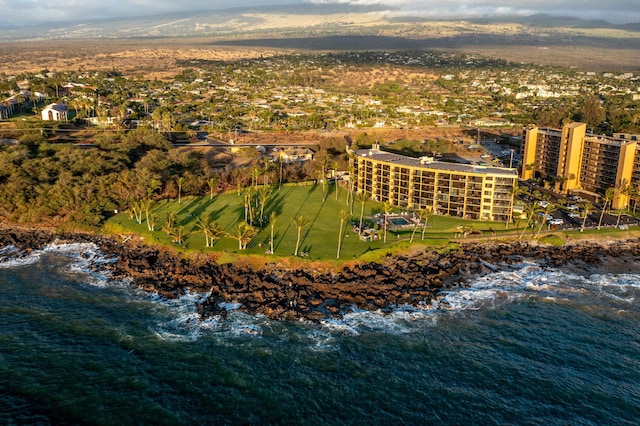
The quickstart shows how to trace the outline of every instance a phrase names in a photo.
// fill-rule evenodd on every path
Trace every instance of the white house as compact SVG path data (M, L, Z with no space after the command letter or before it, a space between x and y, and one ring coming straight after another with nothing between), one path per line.
M42 120L49 121L68 121L68 107L66 104L58 103L53 103L45 107L41 112Z

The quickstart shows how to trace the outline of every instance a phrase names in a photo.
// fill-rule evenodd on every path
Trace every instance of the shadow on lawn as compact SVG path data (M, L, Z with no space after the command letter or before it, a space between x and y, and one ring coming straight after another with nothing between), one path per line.
M183 216L184 218L181 222L182 225L188 225L198 220L200 216L204 215L212 201L208 199L194 199L178 211L177 214ZM225 209L225 207L221 207L212 211L207 215L213 220L218 220Z
M316 184L311 186L304 200L299 204L297 211L290 217L292 218L296 217L301 211L303 207L310 198L311 194L317 190L318 184ZM303 243L318 215L317 213L313 220L307 228L307 230L301 238L301 244ZM291 220L287 225L286 229L283 232L282 238L279 239L276 246L279 246L282 241L284 237L289 231L292 225ZM279 209L281 212L283 207L281 200L280 203L275 205L273 209ZM281 199L285 199L287 197L283 194ZM291 192L293 189L290 189Z

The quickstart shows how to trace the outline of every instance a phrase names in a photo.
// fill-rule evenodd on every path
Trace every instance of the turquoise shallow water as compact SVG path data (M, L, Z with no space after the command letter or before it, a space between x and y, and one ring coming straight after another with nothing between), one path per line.
M640 276L631 275L596 275L584 278L525 264L511 272L496 273L476 280L470 287L443 294L440 301L417 309L399 308L390 316L359 311L321 324L279 322L234 311L224 320L198 321L192 304L203 296L193 293L179 300L167 302L129 287L126 282L115 282L87 267L105 261L90 245L51 247L19 261L5 259L0 265L0 424L391 424L640 424Z

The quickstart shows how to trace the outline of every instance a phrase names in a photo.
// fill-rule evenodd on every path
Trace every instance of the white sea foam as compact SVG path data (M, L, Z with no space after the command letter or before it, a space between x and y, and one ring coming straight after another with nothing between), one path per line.
M0 247L0 256L3 256L10 255L19 251L19 249L13 245L6 245L8 246Z
M157 297L150 299L157 307L156 311L159 316L165 317L158 322L154 332L156 336L163 340L182 342L190 342L199 339L202 335L201 322L195 308L195 304L203 299L204 295L202 293L190 292L187 291L183 296L169 300Z
M306 332L305 336L306 336L308 342L308 346L311 350L321 352L325 352L335 350L337 349L337 342L336 335L326 328L310 327Z
M5 256L0 256L0 269L6 269L17 268L35 264L40 260L41 253L37 252L32 252L26 255L20 254Z
M345 310L340 318L327 318L318 323L306 322L296 333L301 333L311 350L324 351L337 349L338 342L345 337L356 337L369 333L405 334L436 325L446 316L492 308L524 299L535 299L545 303L584 303L590 305L600 297L625 303L634 302L640 287L640 275L595 275L589 278L552 269L546 269L534 264L524 264L507 270L494 272L468 282L466 286L445 290L433 301L426 301L418 306L397 306L389 312L360 310L354 307ZM228 302L219 304L228 311L226 317L213 317L203 321L199 319L195 311L195 303L204 299L206 294L188 293L179 299L159 302L171 311L168 320L158 325L156 333L162 339L174 341L193 341L205 336L215 338L222 344L237 344L237 339L272 338L289 339L293 325L285 322L270 320L260 315L252 315L240 310L240 303Z
M212 317L202 321L196 311L196 303L204 301L209 294L203 293L187 292L182 296L173 300L157 299L153 300L169 318L159 322L153 334L164 340L183 342L188 341L194 341L205 335L227 338L238 337L260 337L264 334L265 316L251 315L239 310L240 304L233 302L222 303L219 305L227 310L226 318L218 317Z
M630 303L635 302L637 297L640 297L640 276L631 274L613 274L609 275L595 274L590 277L590 280L599 294L612 300Z
M110 281L111 274L106 265L114 263L117 258L105 256L95 243L61 243L55 242L46 246L41 252L47 254L60 255L66 257L72 261L68 266L68 273L77 274L81 274L86 277L82 280L87 284L94 286L103 287L115 284Z
M32 265L42 260L43 256L54 255L60 255L72 260L61 272L65 273L82 274L86 276L84 280L87 284L98 286L106 286L111 275L105 265L115 262L116 258L105 256L94 243L56 243L58 242L47 245L42 250L22 251L13 246L7 246L0 249L0 268L7 269Z

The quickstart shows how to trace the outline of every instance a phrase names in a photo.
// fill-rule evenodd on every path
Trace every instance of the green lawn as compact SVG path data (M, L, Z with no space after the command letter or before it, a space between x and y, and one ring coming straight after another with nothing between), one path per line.
M328 260L336 258L339 227L338 211L348 209L345 190L340 189L337 201L335 195L335 186L326 185L328 193L324 202L322 185L306 185L284 186L280 189L274 188L265 209L265 217L274 210L279 217L275 227L274 256L290 256L294 253L297 235L297 230L290 219L301 213L311 221L302 231L301 236L300 251L308 253L308 258L314 260ZM233 253L264 254L269 247L270 228L267 224L251 242L246 250L238 251L238 241L225 236L217 241L213 248L205 248L204 235L196 227L199 215L208 215L228 231L232 231L238 222L244 220L243 196L234 191L216 196L211 200L207 197L184 197L181 203L174 199L155 202L154 211L159 219L156 232L148 232L146 223L138 224L130 218L128 212L116 215L107 221L107 228L115 232L132 232L144 236L148 241L173 246L172 239L160 230L168 212L175 211L178 216L178 225L184 226L190 233L184 242L182 249ZM348 260L361 257L366 253L381 249L385 252L408 246L411 229L398 234L388 232L386 244L382 242L382 231L378 231L381 239L371 242L361 241L350 223L346 223L340 259ZM421 228L416 233L413 244L444 245L452 239L458 226L465 225L481 230L495 229L499 234L505 230L504 223L477 222L442 216L433 216L429 222L424 241L421 240ZM370 201L365 205L365 217L381 211L382 204ZM348 222L359 222L361 205L356 198L353 215Z

